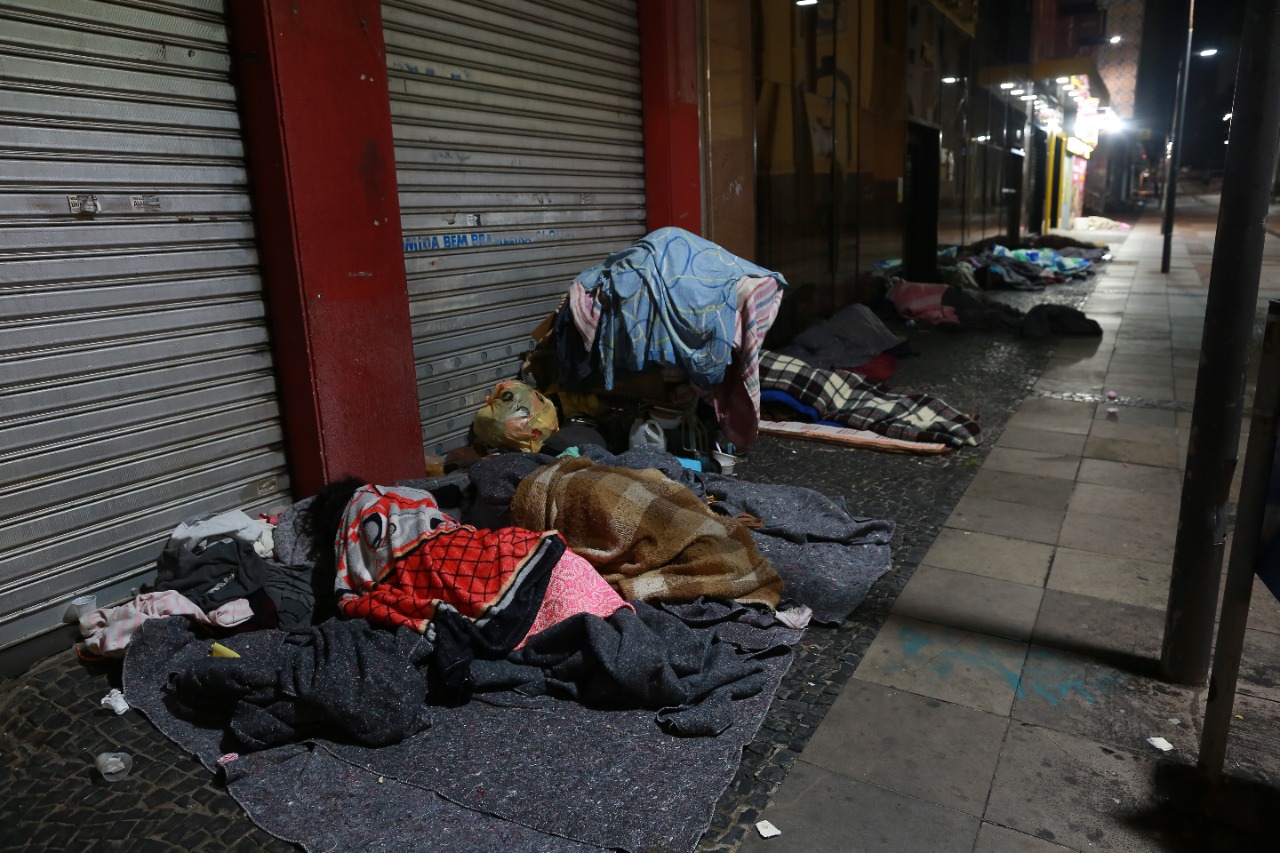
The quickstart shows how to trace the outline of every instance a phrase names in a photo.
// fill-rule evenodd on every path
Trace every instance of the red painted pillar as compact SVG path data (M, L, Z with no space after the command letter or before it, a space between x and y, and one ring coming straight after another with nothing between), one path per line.
M294 494L312 495L324 483L350 474L381 483L424 475L424 464L413 349L402 246L385 55L379 0L229 0L228 10L255 204L273 346Z
M699 116L699 66L697 1L693 0L642 0L639 4L639 22L644 133L647 224L650 231L670 224L700 235L702 230L701 134Z

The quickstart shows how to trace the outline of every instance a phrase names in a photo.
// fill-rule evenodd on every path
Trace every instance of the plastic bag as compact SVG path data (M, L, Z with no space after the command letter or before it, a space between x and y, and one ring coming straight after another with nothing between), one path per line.
M537 452L548 438L558 430L558 421L554 404L530 386L515 380L506 380L498 383L487 399L486 405L477 412L473 425L475 440L487 448Z
M132 767L132 761L131 756L125 753L104 753L97 754L95 761L95 765L106 781L113 783L125 778L129 773Z

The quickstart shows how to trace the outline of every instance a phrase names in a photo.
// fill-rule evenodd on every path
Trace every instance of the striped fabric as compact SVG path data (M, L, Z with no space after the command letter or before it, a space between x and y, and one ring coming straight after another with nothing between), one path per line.
M981 427L974 419L934 397L920 393L893 394L849 371L817 369L793 358L762 350L760 365L761 388L769 390L779 390L816 409L821 419L869 431L892 438L918 442L941 442L953 447L978 445L981 440Z
M587 458L564 457L554 464L537 469L521 481L511 506L513 524L533 530L558 530L573 551L588 560L625 600L688 602L704 596L777 606L783 583L767 559L758 553L749 531L737 521L714 514L693 492L654 469L637 470L595 464Z
M759 357L764 339L777 316L781 299L779 281L771 276L761 278L744 276L737 283L738 312L733 347L732 362L726 373L726 380L713 387L713 404L718 424L730 442L742 448L750 447L757 440L760 407Z

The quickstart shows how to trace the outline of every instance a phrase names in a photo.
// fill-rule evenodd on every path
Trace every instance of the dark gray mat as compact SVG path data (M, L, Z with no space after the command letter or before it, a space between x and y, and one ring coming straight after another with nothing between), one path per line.
M410 851L428 849L462 853L491 853L496 850L598 853L602 848L542 833L516 823L462 807L432 792L375 774L340 759L312 743L242 757L228 767L228 789L258 826L275 836L313 850Z
M703 492L722 501L727 514L746 513L761 519L762 526L751 533L759 553L768 558L784 581L783 602L792 601L811 607L814 621L826 624L841 624L865 598L868 590L892 566L890 544L896 528L893 521L850 515L842 497L833 497L805 487L758 483L706 473L699 478Z
M529 697L513 692L489 694L458 708L432 708L432 728L397 745L375 749L316 740L243 756L225 763L228 789L256 823L268 832L315 850L387 848L411 849L425 842L441 850L579 851L597 849L691 851L710 822L715 802L735 773L745 744L754 737L791 659L790 652L758 659L768 675L763 692L734 702L734 725L715 738L678 738L660 731L651 710L601 711L547 697ZM169 673L208 653L209 640L198 638L183 618L149 620L134 638L124 664L125 696L165 734L213 770L222 752L222 730L198 727L171 714L164 697ZM799 641L802 631L721 624L749 649ZM254 632L222 641L244 655L265 652L279 632Z

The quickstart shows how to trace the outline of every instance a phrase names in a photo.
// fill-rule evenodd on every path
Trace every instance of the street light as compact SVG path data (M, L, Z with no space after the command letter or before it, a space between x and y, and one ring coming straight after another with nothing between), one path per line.
M1173 118L1172 136L1166 161L1168 166L1164 199L1164 213L1162 229L1163 241L1161 272L1168 273L1170 266L1171 246L1177 187L1177 173L1179 168L1190 64L1192 48L1193 29L1189 21L1184 59L1180 60L1177 80L1175 110ZM1195 52L1197 56L1208 58L1217 55L1218 48L1205 48ZM1191 1L1190 20L1194 20L1194 0Z

